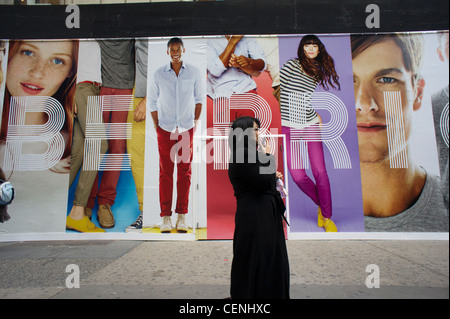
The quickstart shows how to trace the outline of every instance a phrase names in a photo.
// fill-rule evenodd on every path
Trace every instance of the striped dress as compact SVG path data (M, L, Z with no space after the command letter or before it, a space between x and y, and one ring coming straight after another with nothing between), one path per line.
M313 124L319 123L318 115L311 105L311 99L318 84L318 82L314 77L310 76L304 72L298 59L291 59L285 63L280 72L281 87L280 102L282 126L301 129Z

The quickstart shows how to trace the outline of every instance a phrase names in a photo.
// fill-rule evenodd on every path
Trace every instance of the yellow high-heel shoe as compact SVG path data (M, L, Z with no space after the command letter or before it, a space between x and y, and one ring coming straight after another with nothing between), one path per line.
M324 224L323 215L322 216L320 205L318 208L318 219L317 223L318 227L321 227L319 228L323 227Z
M336 226L332 220L330 219L326 219L328 220L324 221L323 228L324 228L326 232L336 232L338 231Z
M88 216L84 216L81 220L77 220L73 219L69 216L67 216L66 223L66 229L73 230L81 232L105 232L105 230L101 228L96 227L89 219Z

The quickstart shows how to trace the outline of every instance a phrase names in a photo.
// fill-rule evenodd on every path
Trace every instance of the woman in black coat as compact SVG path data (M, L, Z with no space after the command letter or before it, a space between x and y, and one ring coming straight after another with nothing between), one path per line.
M283 226L285 208L284 203L276 188L276 180L282 176L276 169L276 159L266 148L258 144L260 123L258 119L247 117L240 117L233 122L229 138L231 153L229 168L229 178L232 184L237 202L237 208L235 218L235 229L233 243L233 259L231 273L231 299L289 298L289 264Z

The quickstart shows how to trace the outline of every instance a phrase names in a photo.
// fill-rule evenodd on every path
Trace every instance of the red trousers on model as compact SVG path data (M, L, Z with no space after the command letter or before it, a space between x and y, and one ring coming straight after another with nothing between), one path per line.
M87 206L92 209L95 205L95 198L97 197L97 204L113 205L115 201L117 184L120 176L121 170L115 170L113 171L104 171L101 179L100 188L98 185L98 174L93 185ZM127 119L128 111L103 111L103 123L126 123ZM108 154L122 154L126 153L126 139L108 139ZM132 89L117 89L105 87L102 87L100 91L100 95L132 95L133 91Z
M168 132L159 127L157 129L157 137L158 143L160 172L159 177L159 183L160 203L161 211L160 216L172 216L173 176L175 162L177 162L177 199L175 212L179 214L184 214L188 213L189 194L191 182L191 165L193 153L193 140L194 128L182 133L175 132L175 133Z

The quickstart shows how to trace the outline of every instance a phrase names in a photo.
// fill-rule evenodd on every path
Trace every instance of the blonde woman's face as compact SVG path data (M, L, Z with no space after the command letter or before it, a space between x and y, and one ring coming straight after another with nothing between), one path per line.
M7 72L6 85L8 90L12 96L53 96L57 91L65 79L71 75L72 64L73 60L72 53L72 47L73 45L71 41L21 41L15 54L9 59Z

